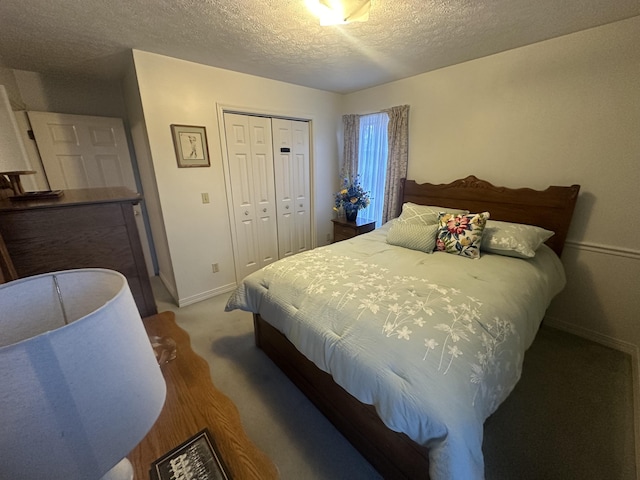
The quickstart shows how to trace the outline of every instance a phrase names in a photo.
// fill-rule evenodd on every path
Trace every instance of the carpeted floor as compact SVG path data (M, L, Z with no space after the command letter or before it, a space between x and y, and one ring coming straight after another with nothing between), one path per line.
M486 422L484 448L487 480L528 479L545 480L636 479L631 361L628 355L566 333L543 326L526 356L522 378L510 396ZM182 308L175 306L159 280L155 277L152 281L159 311L174 310L178 324L190 334L193 350L209 362L213 383L234 401L239 410L248 435L278 465L282 480L327 479L379 479L379 475L253 343L252 316L244 311L223 312L228 295L223 295Z

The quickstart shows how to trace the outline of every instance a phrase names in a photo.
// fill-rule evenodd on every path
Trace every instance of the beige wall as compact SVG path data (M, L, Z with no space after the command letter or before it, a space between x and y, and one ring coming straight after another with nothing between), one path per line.
M139 167L154 173L164 225L175 285L168 285L177 297L179 304L184 305L230 290L236 284L221 141L219 131L219 105L232 106L241 110L308 119L312 119L312 146L315 222L315 245L327 244L327 235L331 233L332 193L336 187L337 169L337 129L340 124L339 95L134 50L134 64L148 138L150 167ZM177 168L170 128L171 124L197 125L206 127L211 164L210 168ZM172 281L163 273L163 252L157 251L163 281ZM201 203L201 193L209 193L211 204ZM211 263L219 263L220 272L212 274ZM159 233L153 230L154 240Z
M195 64L143 52L134 52L135 68L123 84L124 100L113 83L74 81L71 89L44 75L0 69L0 82L7 86L12 101L17 107L70 113L120 116L126 108L139 161L143 178L147 176L145 194L157 206L150 215L156 238L161 273L165 274L176 298L189 303L223 291L234 283L231 245L216 104L314 117L315 207L316 244L322 245L331 231L331 195L335 188L337 144L341 113L363 113L405 103L411 105L409 177L420 181L445 182L472 173L500 185L544 187L550 184L579 183L583 186L563 259L570 283L553 305L547 320L591 338L628 348L640 346L640 297L635 293L640 282L640 250L635 244L635 206L640 202L640 97L640 16L343 96ZM169 128L170 123L206 125L213 167L206 169L176 169ZM200 192L210 192L211 205L200 204ZM209 264L220 263L221 271L213 276Z
M24 110L84 115L88 115L125 118L126 113L119 80L101 80L94 78L84 78L65 75L53 75L27 71L13 70L24 105Z
M343 104L343 113L364 113L405 103L410 105L409 179L439 183L474 174L500 186L543 188L551 184L578 184L582 187L563 260L568 274L568 286L552 305L547 321L601 341L630 350L640 347L640 294L640 249L637 244L637 206L640 200L640 16L627 20L513 50L347 95Z

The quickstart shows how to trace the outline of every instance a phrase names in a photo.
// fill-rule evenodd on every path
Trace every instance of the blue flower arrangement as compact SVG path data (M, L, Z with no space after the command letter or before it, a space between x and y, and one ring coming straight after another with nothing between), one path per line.
M344 178L343 181L342 189L335 194L335 203L334 210L339 211L342 207L348 219L355 219L359 210L367 207L370 203L370 192L365 191L362 187L360 183L359 175L352 180L348 178Z

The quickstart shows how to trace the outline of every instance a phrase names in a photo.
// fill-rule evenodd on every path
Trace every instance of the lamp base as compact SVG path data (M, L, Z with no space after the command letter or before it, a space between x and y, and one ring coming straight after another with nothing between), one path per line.
M134 472L133 467L130 461L125 457L101 478L100 480L133 480L134 476Z

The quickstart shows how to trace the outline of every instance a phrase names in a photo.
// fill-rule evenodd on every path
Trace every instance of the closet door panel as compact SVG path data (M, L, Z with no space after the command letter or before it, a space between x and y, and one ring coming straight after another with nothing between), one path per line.
M300 252L311 249L311 226L310 203L310 187L309 126L308 122L292 121L291 124L292 135L293 165L293 180L295 215L296 245L296 252Z
M236 236L236 276L241 279L277 258L277 227L274 217L275 188L273 184L273 167L270 119L266 118L232 114L224 114L229 166L233 220Z
M278 119L273 119L272 123L274 142L275 176L276 182L276 196L278 215L279 248L280 258L310 249L311 244L310 199L309 192L310 188L309 159L309 126L307 122Z
M295 233L295 219L293 213L287 213L278 217L278 251L280 258L292 255L295 253L296 238Z
M293 254L297 251L295 241L295 210L293 184L292 141L291 122L283 119L272 119L274 168L276 192L276 198L278 222L278 242L280 259Z
M278 259L278 230L275 203L274 169L273 160L271 118L248 116L251 135L251 149L253 154L254 182L254 189L256 201L256 217L258 222L257 237L260 259L258 266L262 267Z
M248 122L235 115L225 119L225 133L226 133L230 175L232 180L231 185L231 192L233 208L233 216L232 220L236 231L236 275L241 278L258 269L259 261L258 246L256 242L253 176L253 169L251 159L251 151L249 139Z
M237 270L241 273L243 278L259 268L260 260L259 262L260 255L257 241L256 222L252 219L236 222L238 234Z

